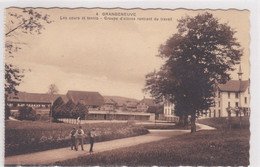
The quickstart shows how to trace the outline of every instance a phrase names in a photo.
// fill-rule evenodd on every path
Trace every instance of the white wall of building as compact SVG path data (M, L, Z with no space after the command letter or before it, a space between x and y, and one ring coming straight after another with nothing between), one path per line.
M165 101L164 106L164 115L167 116L173 116L174 114L174 104L170 103L169 101Z

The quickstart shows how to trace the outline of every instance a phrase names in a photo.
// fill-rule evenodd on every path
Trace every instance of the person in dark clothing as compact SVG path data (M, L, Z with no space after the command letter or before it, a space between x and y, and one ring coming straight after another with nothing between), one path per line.
M89 135L90 143L90 148L89 152L92 153L93 151L94 140L95 134L95 129L93 128L90 132L89 130L89 134L87 135Z
M76 135L75 137L76 133L76 129L75 126L71 132L70 131L71 141L71 150L75 149L77 152L76 139Z

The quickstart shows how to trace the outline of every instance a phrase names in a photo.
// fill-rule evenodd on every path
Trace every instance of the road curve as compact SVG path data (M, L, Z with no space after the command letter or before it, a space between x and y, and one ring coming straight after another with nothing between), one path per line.
M39 152L20 155L5 157L5 165L36 165L51 164L56 162L79 157L89 155L88 150L90 146L89 144L84 144L85 151L74 151L70 149L70 147L63 148L50 150ZM120 139L113 140L109 141L95 143L94 145L94 149L95 153L97 153L111 150L121 148L147 143L164 139L174 136L182 134L188 133L191 131L189 130L148 130L151 132L148 134L139 136ZM199 124L200 128L200 130L207 130L212 128L210 127Z

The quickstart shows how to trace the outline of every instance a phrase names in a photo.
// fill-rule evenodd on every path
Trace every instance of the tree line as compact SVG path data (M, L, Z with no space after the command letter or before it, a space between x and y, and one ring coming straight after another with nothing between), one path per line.
M69 100L66 104L61 97L58 97L54 102L51 108L51 112L50 114L53 118L54 120L52 121L57 122L59 118L72 118L77 119L79 116L82 120L83 117L84 119L86 115L87 117L88 112L88 108L84 105L80 103L75 104L72 100Z

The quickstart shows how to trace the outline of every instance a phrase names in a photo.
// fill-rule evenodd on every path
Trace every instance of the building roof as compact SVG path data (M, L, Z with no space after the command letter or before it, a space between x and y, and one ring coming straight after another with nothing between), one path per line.
M18 92L16 96L14 93L9 95L8 98L8 102L18 102L23 103L21 102L28 103L51 103L51 100L55 101L58 97L62 97L62 98L66 103L67 99L65 95L58 94L54 94L52 99L50 95L51 94L43 93L32 93L22 92Z
M104 98L108 98L114 102L114 104L115 102L117 106L121 106L125 105L130 102L137 102L138 100L131 98L116 96L104 96Z
M127 108L136 108L138 103L136 102L127 102L126 104Z
M145 98L143 99L138 103L143 103L151 107L152 106L156 106L159 104L156 104L154 100L149 98Z
M104 103L107 104L111 104L115 105L116 103L116 102L112 100L112 99L108 97L104 97Z
M76 105L79 101L82 104L89 106L100 106L104 104L104 100L103 96L100 95L99 92L95 92L81 91L75 91L69 90L67 93L67 97L68 99L73 101Z
M249 80L239 81L241 80L231 80L229 81L225 84L219 84L219 89L220 91L231 92L244 92L249 86Z

